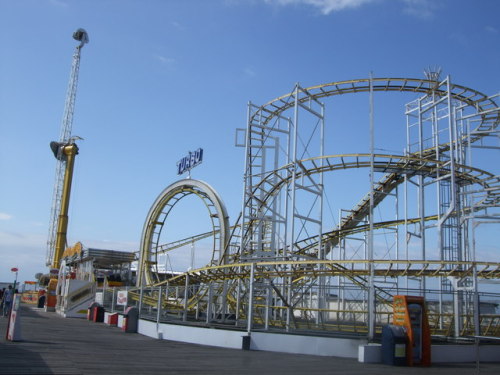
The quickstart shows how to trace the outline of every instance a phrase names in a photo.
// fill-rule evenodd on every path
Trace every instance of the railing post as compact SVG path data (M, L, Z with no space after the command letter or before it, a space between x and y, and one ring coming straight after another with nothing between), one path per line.
M142 284L140 288L139 303L138 309L139 311L139 318L140 318L142 310L142 303L143 297L144 287Z
M103 283L102 296L102 306L105 307L105 292L106 286L105 288L105 283Z
M211 319L212 307L212 302L213 294L212 283L211 280L208 286L209 290L208 291L208 297L206 313L206 324L209 324Z
M160 286L159 289L157 305L157 326L158 326L160 319L161 315L162 303L162 286Z
M165 291L166 298L166 302L164 311L165 315L165 317L168 321L168 310L169 292L169 283L167 280L166 287L166 293Z
M253 315L253 297L254 279L255 267L255 263L251 263L250 276L250 280L248 301L247 326L247 333L250 335L252 329Z
M188 301L188 293L189 279L189 275L187 272L185 281L184 300L184 306L183 317L183 321L187 321L187 317Z
M238 279L237 282L237 290L236 303L235 322L236 327L238 324L240 312L240 308L241 304L240 305L241 293L241 279ZM241 273L241 265L238 269L239 273Z
M116 289L117 288L113 288L112 291L112 297L111 308L111 312L114 312L115 301Z
M269 284L267 285L266 296L265 316L265 330L268 330L269 328L269 320L271 300L271 285Z
M123 307L123 312L125 312L127 307L128 307L129 301L130 301L130 297L128 293L129 293L129 288L130 287L126 286L127 300L126 304Z

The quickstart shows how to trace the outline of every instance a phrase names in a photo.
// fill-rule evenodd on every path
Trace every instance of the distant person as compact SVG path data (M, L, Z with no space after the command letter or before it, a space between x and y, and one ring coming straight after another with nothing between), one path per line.
M3 298L3 316L7 316L9 314L12 302L13 295L12 286L13 285L9 285L7 290L4 291Z
M5 290L5 288L2 288L0 291L0 310L4 311L3 310L3 298Z

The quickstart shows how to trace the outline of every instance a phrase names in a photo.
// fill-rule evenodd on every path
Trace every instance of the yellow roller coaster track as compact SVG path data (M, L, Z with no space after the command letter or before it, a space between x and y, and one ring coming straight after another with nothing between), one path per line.
M471 132L468 138L464 137L459 141L471 143L475 142L489 132L497 128L500 121L500 110L494 100L475 90L463 86L452 84L447 80L441 82L429 80L404 78L376 78L372 79L359 79L329 83L310 87L306 89L296 90L275 99L260 107L253 115L249 122L257 121L261 124L267 124L274 118L280 117L283 112L293 107L296 99L302 104L314 100L326 97L353 93L366 92L371 90L386 92L392 91L403 92L415 92L440 96L446 96L449 92L453 99L461 102L474 109L481 119L478 126ZM444 164L434 159L437 154L449 149L450 145L442 144L437 147L430 148L406 157L382 155L374 155L375 158L384 158L388 162L386 166L375 161L375 171L388 172L376 185L373 197L374 206L381 202L386 196L391 191L404 180L403 175L411 176L417 174L423 174L429 177L437 176L449 173ZM304 165L306 161L298 161L299 171L304 175L340 169L366 167L370 165L370 155L363 155L365 159L361 164L357 158L362 155L351 155L340 155L342 165L332 165L326 159L326 166L318 166L318 158L306 159L309 161L314 160L311 166ZM455 170L457 178L461 178L461 174L468 174L467 182L483 182L487 185L494 184L493 191L485 189L488 193L487 197L477 206L497 205L500 199L498 178L482 170L474 181L470 180L470 174L474 168L461 166ZM272 172L263 179L255 188L253 196L265 196L267 201L286 181L281 176L284 169L291 169L296 165L289 165ZM343 221L339 227L340 231L347 230L360 224L367 215L369 208L370 196L368 193ZM357 159L348 163L344 163L344 158L350 156ZM330 240L332 247L336 245L337 237ZM259 223L254 221L247 228L247 234L252 226ZM270 183L274 179L278 180L277 184ZM429 168L428 162L436 164ZM261 206L265 207L266 203Z
M371 80L365 78L322 84L303 89L298 93L303 95L298 100L302 102L333 96L370 91L370 86L373 91L388 92L408 92L428 94L432 92L436 95L446 96L449 91L453 99L458 100L475 109L481 117L480 123L472 133L478 135L473 135L469 141L473 142L480 138L485 132L495 129L500 122L500 110L495 102L483 93L461 85L451 84L444 89L444 83L425 79L401 78L375 78ZM407 157L394 155L375 155L375 170L382 172L390 172L384 179L377 184L374 205L378 204L388 192L401 182L403 174L424 174L428 176L449 172L443 163L433 159L436 149L429 149L420 154ZM299 162L300 172L304 175L341 169L369 167L371 154L347 154L323 157L326 164L320 167L318 162L320 158L311 158ZM457 176L464 179L469 183L480 183L488 193L488 204L497 204L500 200L498 177L478 169L466 166L458 166L457 171ZM294 97L297 93L293 92L274 99L259 108L258 114L264 118L263 123L267 123L294 105ZM256 186L255 191L265 191L266 200L273 196L283 185L288 180L282 177L283 171L294 167L288 164L270 173ZM346 231L358 225L366 214L368 200L366 195L352 211L350 217L346 218L337 232ZM213 231L169 244L161 245L156 249L159 254L183 246L187 243L211 236ZM278 184L271 184L271 188L265 189L276 176ZM330 162L336 157L340 162ZM255 221L249 225L256 225Z
M412 156L373 154L375 171L388 173L384 179L375 186L374 206L381 202L383 198L399 184L403 181L403 175L415 175L422 174L429 177L434 177L450 173L449 167L442 161L420 158ZM296 171L296 178L300 178L301 176L338 170L358 168L369 168L371 164L371 154L345 154L311 158L299 161L300 170ZM483 203L490 205L500 203L500 178L486 171L463 165L456 165L455 175L460 184L478 184L488 194ZM268 206L268 201L280 191L289 181L292 174L287 172L293 168L295 164L288 164L267 174L256 187L254 191L264 191L264 198L261 202L261 208ZM367 214L369 198L365 196L352 211L351 215L342 222L339 232L345 232L359 225ZM250 225L257 225L259 221L255 220ZM480 204L475 210L483 206ZM277 181L275 184L270 181Z
M370 91L370 81L373 92L409 92L427 94L432 92L436 95L445 97L448 93L444 83L436 81L424 79L402 78L373 78L372 80L365 78L363 79L358 79L334 82L313 86L303 89L299 92L302 96L298 98L300 102L304 103L310 100L317 100L321 98ZM478 132L489 130L496 127L500 121L500 113L497 105L494 101L484 94L480 92L464 86L454 84L450 84L450 93L452 98L474 108L477 112L482 114L483 120L476 129ZM259 116L263 116L264 119L263 124L267 123L286 110L292 108L294 104L294 99L295 91L291 93L281 96L267 103L260 108Z
M450 173L445 163L440 161L393 155L374 154L374 166L376 170L383 172L390 172L401 176L406 175L424 174L428 176L434 176L440 174ZM303 169L297 173L298 178L303 174L312 174L345 169L362 168L369 168L371 155L367 154L340 154L306 159L299 162ZM488 204L500 202L500 181L499 177L480 169L467 166L456 165L457 178L465 184L479 184L483 190L488 192ZM256 189L270 185L269 181L279 181L266 191L266 199L262 201L262 206L280 190L288 182L290 174L283 173L294 166L289 164L267 174L258 185ZM202 239L212 236L215 232L211 231L166 244L158 246L157 253L164 253ZM357 225L347 225L348 221L359 223L359 218L355 219L346 219L340 229L332 231L325 235L330 239L340 237L331 234L338 233L351 233ZM402 224L405 222L401 220L397 222L375 223L375 227ZM383 196L389 192L387 188L383 190L379 184L375 189ZM304 253L306 248L311 248L311 243L306 246L298 244L299 253ZM357 213L365 204L366 198L352 210ZM311 242L312 237L301 241L303 243ZM437 216L429 216L427 220L434 220ZM419 219L412 219L406 222L415 222ZM320 159L323 159L324 163L321 167ZM251 225L257 225L256 219ZM358 228L368 229L364 225Z
M369 260L318 260L318 235L296 241L288 259L250 262L242 261L240 257L245 254L229 239L220 257L233 263L212 265L189 271L160 282L148 285L152 294L143 296L143 302L154 307L158 303L153 291L157 287L167 285L171 287L199 286L198 291L187 300L169 295L162 302L164 306L177 310L192 310L201 301L207 297L209 284L215 283L219 295L225 294L230 304L234 306L235 283L230 283L227 290L221 288L228 280L250 280L252 274L255 280L267 280L272 284L272 280L289 280L294 288L300 288L302 282L324 276L340 276L349 279L359 286L366 287L366 279L373 268L373 276L386 278L413 277L443 278L452 277L460 279L475 276L482 279L500 279L500 262L384 259ZM484 170L464 165L455 165L455 170L450 171L450 164L436 159L436 155L451 148L451 144L442 144L435 147L405 156L378 154L349 154L315 157L288 164L272 171L256 175L260 182L254 186L251 196L259 202L259 213L272 209L272 201L289 182L292 175L298 178L309 175L340 170L371 167L385 175L374 186L373 207L377 206L387 195L407 178L421 175L427 178L438 178L453 173L458 185L476 185L483 194L482 199L471 207L463 208L465 214L500 204L500 178ZM500 123L500 109L493 99L475 90L463 86L452 84L447 80L440 82L429 80L405 78L375 78L343 81L324 84L294 91L268 102L251 115L250 121L271 127L273 119L281 117L283 112L292 108L297 100L301 104L331 96L373 91L378 92L403 92L429 94L444 97L448 95L472 109L479 120L467 136L461 138L457 141L470 144L496 129ZM368 214L370 198L368 193L341 222L336 229L322 234L322 243L334 248L344 236L369 230L369 226L362 223ZM216 234L215 230L167 244L157 244L155 250L157 255ZM432 220L440 220L436 214L427 217L374 223L373 229L377 229ZM239 235L245 237L252 229L260 224L259 218L242 224L246 231ZM242 225L239 218L232 228L233 232ZM496 316L495 328L499 321ZM381 304L388 301L380 299Z
M166 285L185 285L185 277L189 277L191 283L205 283L224 280L246 279L250 278L250 269L253 265L258 272L258 278L288 278L297 279L305 276L309 277L326 276L343 276L354 275L365 276L369 275L368 260L309 260L307 261L281 261L249 262L199 268L171 278L153 286ZM389 277L423 276L430 277L446 277L450 276L462 278L472 275L475 268L479 278L492 279L500 278L500 262L456 262L432 260L374 260L375 270L375 275Z

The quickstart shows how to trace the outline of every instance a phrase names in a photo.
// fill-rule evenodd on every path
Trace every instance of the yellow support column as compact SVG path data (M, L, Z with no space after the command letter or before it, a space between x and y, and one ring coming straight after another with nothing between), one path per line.
M74 142L63 146L62 151L66 158L66 166L61 200L61 204L58 222L56 240L52 268L59 269L61 258L66 246L67 238L68 216L69 205L72 181L75 157L78 153L78 147Z

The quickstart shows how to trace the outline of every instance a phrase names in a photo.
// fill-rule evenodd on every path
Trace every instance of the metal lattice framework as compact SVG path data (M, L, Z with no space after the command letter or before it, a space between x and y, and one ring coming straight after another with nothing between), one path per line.
M473 148L489 137L497 137L500 120L500 109L493 98L469 88L451 83L449 77L444 80L393 78L373 78L344 81L303 88L297 85L292 92L261 106L249 105L247 128L243 130L246 156L242 212L226 241L213 251L225 260L163 280L147 275L140 303L157 306L165 316L180 312L183 320L204 320L208 322L231 322L250 331L255 328L270 329L347 330L372 335L390 314L388 307L395 293L421 294L437 301L433 309L433 332L457 336L473 333L500 335L500 319L479 314L478 279L499 280L500 263L478 260L475 248L475 229L480 222L497 223L500 204L500 179L498 175L473 166L470 157ZM422 95L406 105L407 144L401 156L375 153L324 155L325 106L320 99L363 92L372 95L376 92L408 92ZM341 215L336 229L323 228L324 174L348 169L366 169L373 176L380 174L378 181L372 180L370 191L345 215ZM155 225L164 225L170 206L159 198L151 210L144 229L142 249L155 249L141 258L141 268L151 270L151 254L179 247L222 231L228 235L230 228L222 225L210 232L167 244L154 243ZM374 221L373 210L384 202L400 195L402 185L405 197L404 218ZM373 249L373 234L380 231L393 231L397 247L404 238L404 250ZM430 188L435 189L436 209L429 214L426 203ZM362 251L348 251L348 241L359 241ZM413 188L418 204L409 205L406 197ZM192 193L188 188L179 194Z

